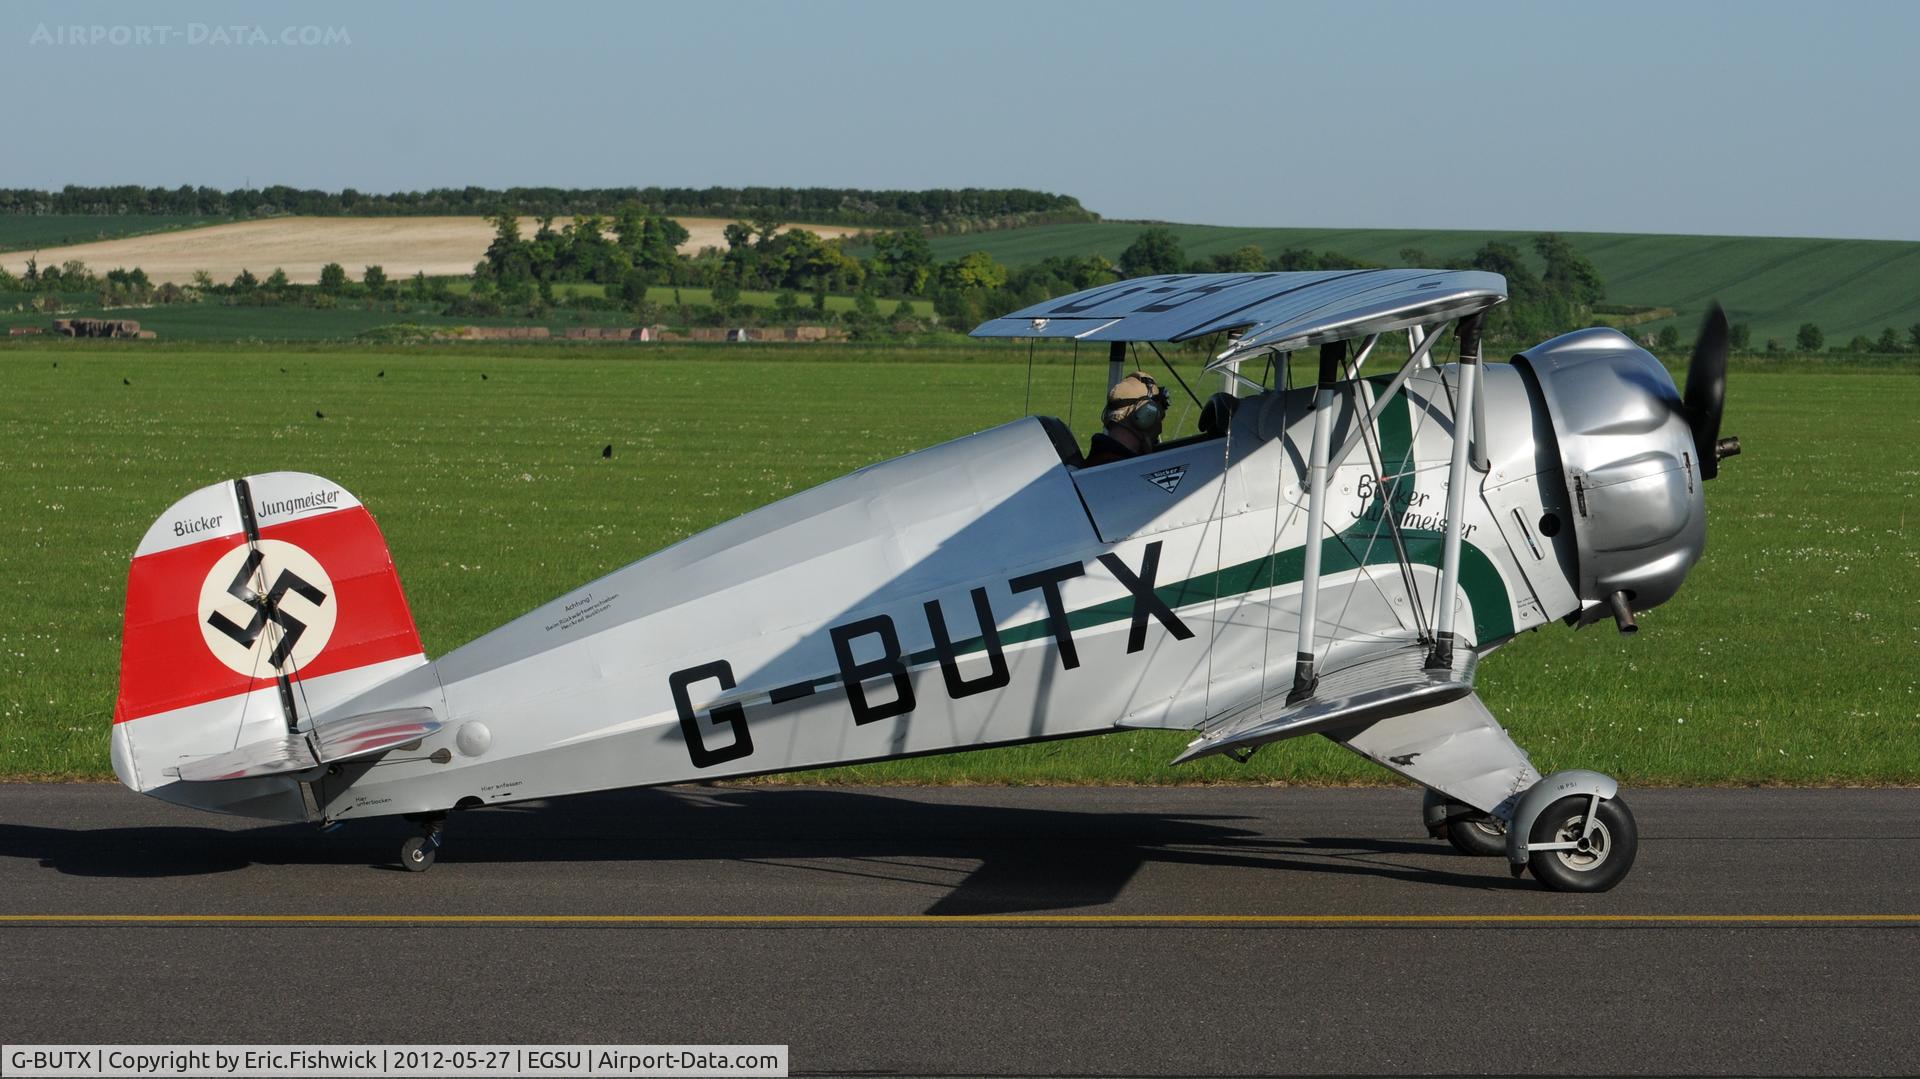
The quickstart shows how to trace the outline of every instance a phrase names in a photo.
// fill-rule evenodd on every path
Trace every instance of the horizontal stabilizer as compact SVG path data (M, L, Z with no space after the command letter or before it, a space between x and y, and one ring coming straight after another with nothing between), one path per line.
M368 713L328 722L309 732L291 732L282 737L254 743L230 751L179 765L178 776L184 782L206 782L290 773L382 752L432 734L442 727L430 708L420 707Z
M1178 763L1236 750L1249 750L1271 741L1351 727L1452 702L1471 693L1478 656L1470 647L1456 647L1451 669L1427 670L1428 646L1414 645L1374 654L1340 668L1322 673L1313 696L1290 705L1283 696L1269 697L1218 716L1200 729L1200 734L1173 763Z

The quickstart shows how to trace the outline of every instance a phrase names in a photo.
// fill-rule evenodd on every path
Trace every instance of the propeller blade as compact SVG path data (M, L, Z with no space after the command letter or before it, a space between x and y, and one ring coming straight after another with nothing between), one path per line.
M1696 447L1696 453L1703 480L1717 477L1720 456L1718 434L1724 409L1729 342L1728 320L1722 307L1715 301L1710 308L1696 344L1689 367L1683 402Z

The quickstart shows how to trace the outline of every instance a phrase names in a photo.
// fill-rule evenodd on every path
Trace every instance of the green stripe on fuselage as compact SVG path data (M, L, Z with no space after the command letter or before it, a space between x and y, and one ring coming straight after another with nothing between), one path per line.
M1268 588L1300 583L1304 575L1304 545L1154 588L1159 599L1175 610ZM1365 566L1396 564L1397 556L1385 514L1394 511L1383 489L1352 526L1321 541L1322 574L1340 573ZM1488 556L1472 543L1462 540L1460 581L1473 609L1477 645L1512 636L1514 629L1510 596L1503 577ZM1415 466L1410 400L1404 390L1385 408L1378 425L1382 459L1390 485L1397 479L1407 486L1397 510L1402 515L1411 496ZM1069 628L1079 630L1132 618L1134 598L1128 595L1068 613ZM1402 527L1401 536L1411 563L1440 567L1443 557L1443 531ZM1051 636L1052 631L1045 617L999 631L1002 644L1022 643ZM984 650L984 639L978 636L954 642L955 654L964 655ZM907 657L915 665L936 661L938 653L929 648ZM1370 379L1379 393L1389 378Z

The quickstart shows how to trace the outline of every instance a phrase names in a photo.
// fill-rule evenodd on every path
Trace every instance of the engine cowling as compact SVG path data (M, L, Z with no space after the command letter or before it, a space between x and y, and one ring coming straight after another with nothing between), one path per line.
M1674 380L1656 358L1616 330L1595 327L1556 337L1518 355L1514 362L1533 379L1547 405L1567 489L1578 556L1578 592L1583 604L1582 623L1613 615L1629 630L1632 611L1646 611L1673 597L1705 549L1706 523L1702 473L1692 429Z

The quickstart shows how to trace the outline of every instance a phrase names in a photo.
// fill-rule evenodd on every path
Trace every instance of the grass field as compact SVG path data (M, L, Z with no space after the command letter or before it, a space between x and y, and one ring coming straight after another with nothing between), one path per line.
M412 305L405 311L367 310L350 303L331 309L203 303L147 306L138 308L103 308L89 303L63 312L61 317L132 318L168 342L343 342L377 328L404 323L428 327L484 325L513 326L546 326L556 338L571 326L633 326L636 318L629 312L558 307L539 320L508 316L486 317L441 314L444 305L431 303ZM48 327L53 316L33 311L0 311L0 333L13 326ZM770 313L774 304L772 293L743 293L743 301ZM706 289L681 289L683 300L690 305L711 302ZM850 310L855 305L852 297L828 296L829 309ZM649 294L657 303L671 303L672 289L656 288ZM931 303L917 300L915 308L922 318L932 318ZM891 313L894 303L889 301L880 307L883 316ZM599 289L598 285L574 285L565 289ZM809 310L803 297L802 323ZM562 290L556 290L561 304L567 303Z
M1843 345L1859 333L1876 338L1883 327L1893 326L1906 343L1908 328L1920 320L1920 242L1783 238L1570 233L1576 248L1592 259L1607 285L1607 302L1674 308L1675 319L1648 322L1642 332L1655 332L1668 322L1678 323L1683 339L1692 338L1709 299L1720 299L1734 320L1750 323L1754 350L1774 336L1791 343L1800 324L1811 321L1823 328L1828 346ZM1271 257L1288 248L1334 251L1370 262L1401 266L1400 250L1417 247L1437 260L1466 256L1490 239L1504 240L1530 252L1533 233L1420 230L1291 229L1172 225L1189 257L1226 253L1256 243ZM1058 255L1102 254L1115 259L1146 225L1106 223L1058 225L934 238L935 256L946 261L977 249L1015 267Z
M366 501L385 530L429 652L438 655L570 587L746 510L868 463L1021 415L1025 404L1024 352L989 348L883 353L855 348L657 346L618 354L566 348L219 348L64 342L0 345L0 486L4 563L0 578L0 774L105 776L127 559L143 530L179 494L238 474L287 468L326 474ZM1920 543L1920 470L1902 452L1920 385L1912 371L1759 373L1735 369L1726 425L1748 448L1708 490L1713 526L1709 552L1677 601L1646 616L1638 638L1555 627L1515 642L1481 667L1483 694L1544 768L1594 766L1634 783L1920 783ZM1276 744L1243 766L1216 760L1169 770L1182 734L1144 732L837 770L827 778L868 781L981 782L1380 781L1386 774L1317 739ZM1034 410L1067 414L1071 368L1049 361L1034 369ZM1079 371L1076 426L1084 435L1101 389L1097 369Z
M403 323L429 327L485 325L518 326L546 325L556 337L571 325L632 326L634 318L625 312L558 309L540 321L511 317L448 316L440 313L444 304L424 304L408 311L367 310L351 305L328 309L276 306L268 307L199 303L130 308L79 307L62 315L134 319L167 342L343 342L374 329ZM47 327L52 316L29 312L0 312L0 329L16 325Z
M178 215L32 215L0 214L0 252L38 250L180 229L196 228L223 223L225 218ZM101 272L114 267L94 267ZM43 257L42 265L51 264Z

